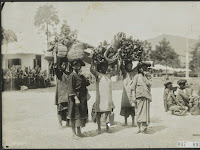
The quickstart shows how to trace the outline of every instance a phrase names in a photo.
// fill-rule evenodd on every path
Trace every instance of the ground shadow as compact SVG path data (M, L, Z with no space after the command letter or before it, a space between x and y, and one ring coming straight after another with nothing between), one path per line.
M132 127L131 125L123 126L122 127L122 123L118 122L115 122L114 125L110 126L110 130L109 134L115 133L120 131L124 129ZM99 135L96 128L95 130L84 132L82 133L86 136L84 137L94 137L100 135L100 133ZM106 128L105 126L102 126L102 129L101 134L106 133L107 133Z
M164 120L162 120L159 118L151 118L150 121L152 123L159 123L163 121Z
M153 127L148 127L148 129L146 133L149 134L153 134L157 132L161 131L167 128L166 126L151 126Z

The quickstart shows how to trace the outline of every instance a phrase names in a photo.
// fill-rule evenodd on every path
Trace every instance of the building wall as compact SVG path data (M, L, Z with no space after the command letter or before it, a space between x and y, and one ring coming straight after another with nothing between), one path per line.
M41 70L43 71L48 69L48 61L44 59L44 56L42 54L41 59Z
M34 66L34 59L36 58L36 54L8 54L7 57L7 62L9 58L10 59L21 59L21 66L23 70L25 68L23 67L28 67L33 68ZM43 54L41 57L41 67L42 71L47 70L48 64L49 63L45 60ZM8 61L6 65L5 55L2 55L2 67L3 69L7 69L8 67Z
M7 62L9 58L10 59L21 59L21 66L22 68L27 67L33 68L33 60L35 59L36 55L34 54L8 54L7 57ZM7 69L8 67L8 61L6 64L6 60L5 55L2 55L2 68Z

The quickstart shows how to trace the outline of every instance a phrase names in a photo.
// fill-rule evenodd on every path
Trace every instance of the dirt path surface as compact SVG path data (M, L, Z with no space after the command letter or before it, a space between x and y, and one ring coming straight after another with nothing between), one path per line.
M128 119L129 123L129 127L123 127L122 124L125 120L119 115L120 111L121 99L122 90L117 90L113 91L113 99L116 107L114 111L116 124L111 127L111 133L105 133L105 127L103 127L103 133L99 136L96 131L97 125L90 121L82 131L87 137L77 140L72 138L71 128L58 129L58 122L56 112L56 107L54 104L54 100L55 92L50 92L28 91L24 92L20 91L10 92L3 92L2 97L2 108L3 130L2 134L3 138L3 147L6 148L75 148L156 148L154 147L160 148L164 147L168 148L177 147L177 141L193 141L200 142L200 136L195 136L192 134L200 134L200 116L193 116L189 114L186 116L173 116L169 113L164 112L162 96L163 96L163 88L152 88L153 101L152 101L150 109L151 123L149 127L148 134L136 134L136 128L131 127L131 118ZM95 91L90 91L91 98L88 102L89 112L89 116L91 119L91 109L95 99Z

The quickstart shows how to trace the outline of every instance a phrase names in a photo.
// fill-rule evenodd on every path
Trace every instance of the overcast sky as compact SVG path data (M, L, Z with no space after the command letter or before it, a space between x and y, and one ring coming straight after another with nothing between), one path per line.
M185 36L197 39L200 35L200 2L54 2L50 3L56 8L60 20L67 20L72 29L78 30L78 39L93 45L97 46L101 41L106 40L111 41L113 35L120 31L124 32L128 35L131 35L135 38L146 39L155 37L161 34L169 34ZM47 3L48 2L29 2L25 3L21 2L16 2L10 3L6 2L2 12L2 26L6 29L11 29L17 34L19 42L26 43L38 43L38 45L46 43L46 38L43 34L38 34L38 28L34 26L34 17L38 7Z

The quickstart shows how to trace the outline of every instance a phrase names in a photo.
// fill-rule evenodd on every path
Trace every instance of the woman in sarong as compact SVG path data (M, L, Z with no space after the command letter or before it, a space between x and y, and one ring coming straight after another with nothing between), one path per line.
M137 67L138 71L138 74L134 76L133 85L133 93L135 93L135 99L136 97L135 103L136 115L136 119L138 127L138 132L136 133L146 133L148 125L150 124L150 103L152 100L150 89L151 88L151 84L146 73L147 70L150 65L152 64L139 62Z
M122 64L120 68L122 72L123 78L123 90L121 104L121 108L120 115L125 117L125 122L123 126L126 126L127 124L127 119L131 114L132 120L132 126L135 127L136 127L135 123L134 119L135 121L135 108L131 106L130 102L129 101L129 97L127 95L127 91L128 89L126 88L131 88L128 85L137 73L137 69L135 67L133 70L132 66L133 67L132 61L125 61L124 64Z
M90 70L93 75L95 76L96 80L96 100L95 105L96 119L98 126L98 133L101 134L101 116L104 116L104 120L106 123L106 129L108 133L109 131L109 125L110 127L109 118L111 113L115 107L112 98L112 85L111 76L114 76L115 74L114 72L110 73L107 73L108 67L108 63L102 63L97 66L92 62Z
M86 65L85 64L83 61L79 60L76 60L71 63L73 70L69 77L69 85L70 89L69 94L69 103L68 114L67 118L70 119L71 123L72 130L74 138L75 137L81 137L85 136L81 133L81 127L85 127L85 126L88 121L88 107L87 103L88 97L88 91L87 86L91 85L90 84L89 82L81 72L81 67ZM76 130L77 127L77 132Z
M55 105L57 105L57 114L60 128L62 128L62 121L66 121L66 126L69 126L69 119L67 119L68 109L68 105L69 87L69 83L68 79L71 72L72 71L71 68L67 67L68 66L68 62L67 59L63 58L62 57L56 66L55 64L54 70L55 68L56 77L57 77L55 101Z

